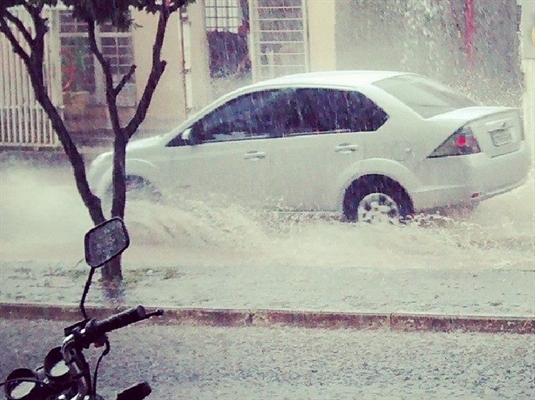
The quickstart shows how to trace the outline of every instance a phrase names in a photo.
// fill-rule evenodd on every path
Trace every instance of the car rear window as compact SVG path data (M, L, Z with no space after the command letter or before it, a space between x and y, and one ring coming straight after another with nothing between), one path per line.
M309 121L313 119L317 120L318 131L323 133L344 131L349 132L369 132L378 130L388 119L388 115L375 103L360 93L355 91L347 91L332 89L319 89L310 88L297 90L296 96L302 105L307 104L310 106L310 111L311 117L305 119Z
M427 118L461 108L480 105L478 103L446 86L428 78L417 75L402 75L384 79L373 84L395 97L406 105L422 117Z

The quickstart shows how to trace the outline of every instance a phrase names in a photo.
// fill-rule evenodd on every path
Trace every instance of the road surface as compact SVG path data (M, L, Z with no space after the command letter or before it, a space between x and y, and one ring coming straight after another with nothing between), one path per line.
M158 326L142 323L110 334L112 351L103 364L99 378L100 392L108 398L114 398L114 391L146 379L154 388L151 398L159 399L326 399L533 399L535 392L535 343L533 335L405 333L382 330L372 331L305 329L276 327L270 328L224 328L181 326ZM22 366L33 367L39 364L49 348L60 344L63 324L51 322L0 320L0 376L5 377L11 369ZM90 351L93 358L97 353Z

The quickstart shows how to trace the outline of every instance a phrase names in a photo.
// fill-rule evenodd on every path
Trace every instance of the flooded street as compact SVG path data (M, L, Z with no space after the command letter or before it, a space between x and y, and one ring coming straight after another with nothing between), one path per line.
M417 216L413 223L399 227L341 223L336 219L255 211L209 199L203 202L187 200L157 204L134 202L128 207L126 220L132 237L132 246L126 253L124 261L143 264L202 266L305 266L373 268L502 269L535 270L535 210L534 179L532 173L526 184L511 192L485 201L470 215L454 215L447 217ZM67 167L44 168L22 167L19 162L2 167L0 194L0 239L2 243L0 258L4 261L38 260L75 262L83 257L83 234L92 226L88 215L75 190L72 175Z
M128 223L134 242L125 255L127 281L141 266L147 284L138 283L127 295L127 301L163 305L222 307L261 307L382 311L475 312L533 315L534 225L534 188L532 175L526 185L510 193L485 202L470 216L431 221L426 218L404 227L375 227L346 224L331 220L259 213L229 205L190 202L179 206L136 203L129 207ZM152 384L155 396L194 398L247 398L253 393L260 398L360 397L365 398L529 398L534 385L529 373L534 363L530 335L496 335L377 332L334 330L180 327L139 326L113 334L114 350L102 368L101 391L111 397L119 389L146 378ZM29 168L18 163L2 170L0 190L0 259L4 266L13 263L23 265L27 260L39 261L52 270L57 266L74 265L83 257L82 236L91 224L79 199L68 168ZM36 365L55 342L63 325L51 322L10 322L2 337L10 349L22 344L23 352L4 359L13 361L0 366L2 376L14 367ZM18 273L36 277L32 300L77 302L85 269L78 265L77 287L67 288L67 280L73 281L73 275L57 276L66 279L60 285L36 283L42 278L20 268ZM151 279L150 270L178 264L177 279ZM503 292L524 294L517 298L504 300ZM142 343L133 356L127 344ZM312 280L305 271L324 272ZM19 334L31 327L39 336ZM236 279L246 283L247 288L234 286ZM112 372L118 368L123 371L122 380ZM94 287L89 302L96 300ZM368 285L370 292L358 291Z

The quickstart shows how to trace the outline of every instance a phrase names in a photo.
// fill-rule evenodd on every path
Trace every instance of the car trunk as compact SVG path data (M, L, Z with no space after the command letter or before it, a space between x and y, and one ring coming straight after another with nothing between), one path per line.
M470 128L478 141L482 152L491 157L494 157L513 152L520 148L523 132L522 121L518 112L516 109L501 107L469 107L442 114L432 118L432 120L441 121L449 120L452 121L458 121L460 127L464 125Z
M473 131L480 145L481 150L490 157L494 157L513 152L520 148L522 137L522 123L518 112L512 110L508 111L489 115L482 119L469 124Z

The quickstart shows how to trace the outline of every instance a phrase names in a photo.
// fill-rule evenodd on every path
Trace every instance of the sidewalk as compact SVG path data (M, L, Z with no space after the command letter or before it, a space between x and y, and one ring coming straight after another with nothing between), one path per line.
M359 268L263 267L257 268L164 266L154 270L148 265L133 267L127 264L124 269L126 288L119 301L110 302L105 297L97 281L99 273L89 294L87 304L101 308L133 306L139 304L188 312L189 318L204 319L201 314L229 309L227 317L215 316L223 324L233 321L247 321L254 314L263 315L262 320L274 318L280 322L315 325L302 314L314 315L318 324L342 322L349 314L353 318L374 315L380 320L393 314L413 318L430 317L447 320L452 323L474 317L483 325L499 319L511 321L519 318L535 333L535 270L479 270L475 271L428 269L388 269L378 270ZM27 303L60 305L75 309L81 295L86 269L81 265L77 267L55 263L0 262L0 303L22 304ZM265 310L271 310L272 317L266 317ZM274 316L273 311L282 312Z

